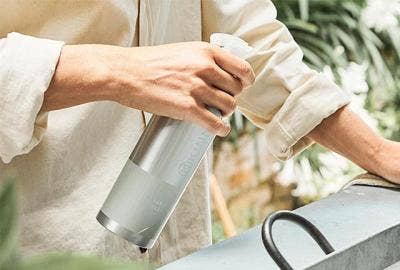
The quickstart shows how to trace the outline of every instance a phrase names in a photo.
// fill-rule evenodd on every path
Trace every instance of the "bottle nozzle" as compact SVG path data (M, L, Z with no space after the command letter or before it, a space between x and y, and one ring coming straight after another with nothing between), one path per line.
M235 36L223 33L213 33L210 37L210 43L213 44L220 46L220 47L225 49L231 53L243 59L245 59L250 56L251 52L252 54L253 49L252 47L248 45L248 43L241 39Z

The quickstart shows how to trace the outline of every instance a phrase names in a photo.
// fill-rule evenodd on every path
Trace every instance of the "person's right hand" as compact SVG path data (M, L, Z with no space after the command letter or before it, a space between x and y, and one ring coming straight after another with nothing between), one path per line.
M79 45L65 46L62 52L58 66L50 88L45 95L44 109L51 109L52 99L58 95L63 88L70 90L77 85L85 89L96 88L96 100L112 100L133 108L177 119L196 122L217 135L224 136L228 134L231 129L218 117L209 111L206 107L213 107L221 111L225 115L232 113L236 106L235 96L254 82L255 77L251 67L247 62L217 47L204 42L186 42L158 46L125 48L121 47L102 45ZM85 103L89 101L82 100L77 103ZM64 102L70 100L64 97ZM69 107L68 104L60 107ZM81 97L86 95L81 93Z

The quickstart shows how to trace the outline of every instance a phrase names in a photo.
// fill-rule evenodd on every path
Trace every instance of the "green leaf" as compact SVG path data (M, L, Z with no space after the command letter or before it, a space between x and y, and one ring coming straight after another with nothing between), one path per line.
M385 61L383 57L376 46L370 41L368 39L364 39L364 43L367 49L371 56L373 62L375 66L379 72L381 76L383 76L384 81L387 85L388 87L392 87L394 84L394 80L391 73L390 72L387 67Z
M388 34L391 40L391 42L396 51L397 57L400 58L400 32L398 28L389 28L388 30Z
M297 30L307 32L312 34L316 34L318 31L318 26L317 26L314 24L306 22L301 20L295 19L291 20L285 25L291 30Z
M360 23L359 27L360 31L361 36L362 35L371 42L379 49L383 48L383 44L384 45L381 39L372 31L366 26L365 25Z
M17 217L16 196L16 192L15 183L13 179L3 180L0 177L0 245L0 269L11 269L15 267L16 260L15 258L17 242Z
M360 2L359 4L349 1L345 1L342 5L345 10L351 13L353 17L359 18L361 14Z
M357 50L357 44L353 37L341 29L338 26L334 25L333 24L331 28L333 32L334 31L339 39L347 49L353 52Z
M326 65L332 64L339 65L343 63L343 59L337 55L336 54L333 48L326 42L319 38L314 35L296 34L296 38L300 44L304 47L306 47L311 50L321 58L322 58Z
M306 47L300 46L302 51L303 51L304 57L306 62L312 66L318 69L322 69L323 68L325 64L318 55L311 50Z
M315 12L312 17L313 21L315 21L319 23L317 24L330 23L335 23L335 24L339 23L343 23L343 18L341 14L332 14L321 12Z
M341 17L343 21L349 29L353 29L357 27L358 25L358 21L354 19L355 18L349 16L346 14L342 14Z
M300 12L300 16L303 21L308 21L309 17L309 5L308 0L299 0L299 6Z
M118 261L108 259L91 256L85 256L70 254L53 254L49 255L37 256L24 260L18 270L145 270L156 269L147 265L135 263L121 262L116 262Z

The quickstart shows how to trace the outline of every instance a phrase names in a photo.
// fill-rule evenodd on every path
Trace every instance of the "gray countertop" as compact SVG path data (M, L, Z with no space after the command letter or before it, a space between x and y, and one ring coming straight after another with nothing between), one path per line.
M331 243L336 251L327 257L307 234L299 227L287 221L278 221L274 224L273 233L278 247L289 262L296 269L302 269L306 268L315 269L382 269L391 265L400 260L400 191L391 189L362 186L352 186L347 189L294 211L310 220L313 224L317 226ZM260 225L247 232L204 249L160 268L160 270L222 270L249 269L254 270L263 269L279 269L262 246Z

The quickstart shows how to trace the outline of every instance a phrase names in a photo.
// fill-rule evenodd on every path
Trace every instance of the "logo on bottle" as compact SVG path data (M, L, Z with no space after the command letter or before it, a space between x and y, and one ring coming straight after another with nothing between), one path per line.
M186 177L189 173L191 174L197 165L203 155L203 151L205 151L204 147L207 147L208 145L210 135L207 131L203 131L196 139L191 152L189 154L185 160L178 165L178 174L183 177Z

